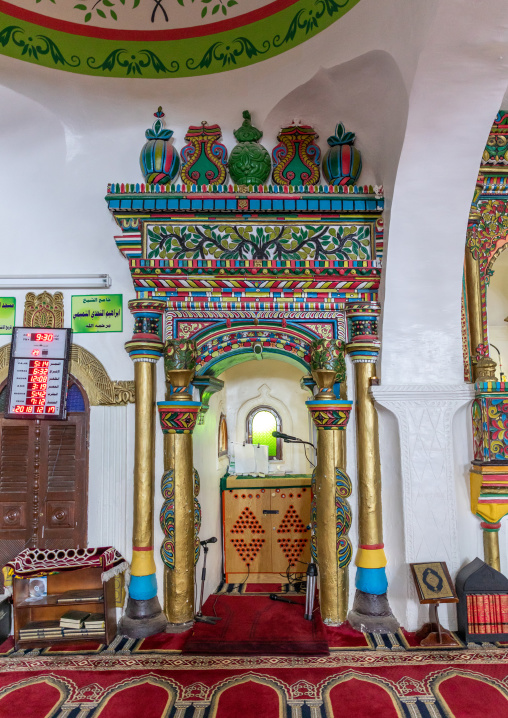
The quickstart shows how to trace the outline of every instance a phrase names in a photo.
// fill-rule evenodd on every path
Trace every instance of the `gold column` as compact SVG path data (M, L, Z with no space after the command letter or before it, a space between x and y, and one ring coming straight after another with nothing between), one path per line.
M195 612L194 601L194 569L196 557L196 538L195 511L200 509L195 500L195 489L192 434L202 402L194 402L187 390L194 376L196 363L197 351L194 340L168 340L164 348L164 358L166 378L166 401L158 403L161 426L164 433L164 475L162 481L162 492L165 499L161 512L161 525L166 536L161 547L161 554L164 564L164 608L169 624L166 630L170 632L185 630L193 621Z
M346 373L344 352L345 344L338 340L317 340L312 344L311 357L312 376L321 391L313 399L306 402L317 428L317 463L313 479L312 521L314 532L312 554L319 568L320 605L323 621L329 625L339 625L347 619L349 587L348 574L352 551L348 534L351 523L351 511L347 498L351 495L352 487L351 482L345 471L346 452L345 431L352 404L344 398ZM341 398L336 398L333 389L337 382L341 382Z
M471 361L473 370L473 381L477 380L477 372L476 367L478 346L484 344L483 315L480 270L478 260L474 258L470 248L466 245L465 258L465 277L466 299L467 312Z
M126 348L134 363L135 387L136 396L135 407L134 472L133 501L133 550L128 600L125 613L120 622L120 631L129 638L142 638L165 630L167 621L161 609L157 596L157 585L153 541L153 507L154 495L156 363L162 354L162 318L166 303L160 300L133 300L128 303L135 320L134 333L131 341L126 343Z
M136 392L135 414L134 477L134 494L135 498L133 524L133 546L137 549L153 548L153 511L154 489L154 454L155 396L155 363L146 361L136 361L134 365ZM148 553L148 562L146 561L147 551L142 552L134 551L131 569L135 576L137 564L142 564L148 571L142 575L155 574L155 564L152 551Z
M500 523L494 524L490 524L486 522L482 522L481 525L483 533L484 559L486 563L497 571L501 570L500 564L499 535Z
M349 582L348 576L349 570L348 564L342 568L338 566L337 550L336 470L344 467L345 459L343 433L337 429L318 427L317 434L317 461L314 492L316 500L316 520L317 562L319 567L320 585L320 603L323 620L330 625L339 625L347 619ZM345 411L349 413L350 403L345 402Z
M194 602L194 503L192 434L169 434L164 434L164 469L174 471L174 499L175 507L174 530L175 539L174 552L174 568L164 567L164 610L170 624L186 624L192 621L195 613Z
M376 368L374 363L363 361L354 361L354 372L355 370L357 451L359 540L359 545L378 545L383 543L380 458L379 451L378 418L374 403L369 394L371 379L376 376Z
M390 633L397 631L399 625L390 608L387 596L386 559L383 540L381 481L378 420L377 411L369 389L376 378L376 365L380 344L377 334L377 323L380 310L379 303L361 303L353 303L347 307L348 326L350 338L347 351L352 360L355 374L355 408L357 455L359 544L355 561L357 568L355 584L356 590L353 608L348 617L349 622L354 628L371 632Z

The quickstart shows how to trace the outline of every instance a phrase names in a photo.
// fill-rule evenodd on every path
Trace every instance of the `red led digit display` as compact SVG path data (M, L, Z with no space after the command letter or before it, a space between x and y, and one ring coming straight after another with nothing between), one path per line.
M42 342L53 342L54 338L54 334L52 333L44 333L41 332L37 333L32 333L29 338L33 341Z

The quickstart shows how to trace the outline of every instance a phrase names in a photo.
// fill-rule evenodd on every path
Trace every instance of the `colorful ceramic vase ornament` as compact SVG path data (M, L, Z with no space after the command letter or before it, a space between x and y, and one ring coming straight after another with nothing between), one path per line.
M164 114L160 106L154 115L156 119L151 129L146 130L145 134L147 141L140 152L140 166L146 182L150 184L167 184L172 182L178 174L180 163L179 155L170 140L173 135L173 131L164 128Z
M226 183L227 173L227 148L219 142L221 138L221 128L217 125L207 125L207 121L203 121L200 126L190 126L184 139L189 143L181 150L182 164L181 177L184 183L198 185L220 185Z
M269 176L271 168L271 160L269 152L259 142L264 133L251 125L251 114L247 111L243 111L244 120L241 127L233 133L238 142L232 151L229 160L229 171L231 179L237 185L263 185Z
M320 149L314 142L318 135L311 126L295 124L288 127L282 128L277 138L280 143L272 150L272 156L274 167L272 176L275 184L297 186L318 184L320 173L319 167Z
M322 166L322 172L329 185L354 185L360 175L362 168L361 152L353 146L356 138L355 133L349 132L345 132L344 124L340 123L336 127L335 134L329 137L327 141L330 147L323 157Z

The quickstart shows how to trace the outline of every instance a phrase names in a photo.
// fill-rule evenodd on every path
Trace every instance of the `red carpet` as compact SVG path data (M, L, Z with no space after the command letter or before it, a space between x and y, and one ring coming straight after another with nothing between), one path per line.
M267 596L245 596L211 595L203 606L203 615L222 617L216 624L196 623L191 634L184 644L183 653L215 655L328 655L328 644L324 625L318 609L314 613L313 621L304 620L305 596L291 596L290 600L295 601L298 605L272 600Z
M0 718L78 718L233 718L463 718L507 718L508 651L499 648L447 652L374 650L333 652L328 656L209 656L158 654L41 655L0 658Z

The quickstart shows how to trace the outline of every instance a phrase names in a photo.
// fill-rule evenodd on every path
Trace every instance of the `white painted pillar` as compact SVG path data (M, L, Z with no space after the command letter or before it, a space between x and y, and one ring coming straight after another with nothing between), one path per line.
M465 383L456 385L383 385L371 387L371 392L377 404L388 409L396 416L399 430L403 508L404 544L405 571L408 601L406 618L399 616L402 624L409 630L415 630L428 620L428 607L419 607L408 564L427 561L445 561L453 578L460 566L460 557L457 524L456 489L456 472L461 469L455 465L452 424L454 416L458 410L474 398L474 387ZM441 606L440 620L444 625L455 626L455 610Z
M134 404L122 406L92 406L90 412L89 478L88 497L88 546L114 546L130 563L132 550L133 453L132 444L134 440Z

